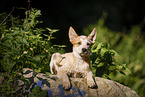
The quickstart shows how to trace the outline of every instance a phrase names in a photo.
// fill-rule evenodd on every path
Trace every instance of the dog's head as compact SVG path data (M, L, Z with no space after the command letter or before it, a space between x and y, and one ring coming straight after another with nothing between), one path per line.
M83 36L85 35L78 36L74 29L71 27L70 26L69 33L69 37L70 41L73 45L73 53L76 55L74 56L83 57L91 55L90 54L90 50L91 44L95 42L96 37L97 33L96 32L96 28L94 28L92 32L91 32L89 36Z

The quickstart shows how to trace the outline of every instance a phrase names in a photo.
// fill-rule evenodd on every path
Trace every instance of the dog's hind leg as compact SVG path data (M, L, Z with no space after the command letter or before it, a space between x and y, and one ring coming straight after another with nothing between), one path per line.
M57 74L58 70L58 66L59 67L63 65L59 64L63 59L64 58L60 55L62 54L56 53L54 53L51 58L50 66L50 70L52 74Z

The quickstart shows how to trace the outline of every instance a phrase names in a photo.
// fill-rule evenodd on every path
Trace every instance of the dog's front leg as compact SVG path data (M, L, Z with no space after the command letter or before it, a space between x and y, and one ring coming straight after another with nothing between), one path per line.
M63 83L63 87L65 90L69 90L71 87L70 81L68 76L66 72L60 72L56 75L60 78L58 79L61 79Z
M91 71L87 73L86 76L88 87L93 88L97 87L96 86L96 84L93 77L93 73Z

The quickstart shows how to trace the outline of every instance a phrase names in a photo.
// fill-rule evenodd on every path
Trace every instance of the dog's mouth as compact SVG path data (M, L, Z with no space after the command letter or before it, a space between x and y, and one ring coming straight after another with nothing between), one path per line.
M82 52L80 54L81 56L85 56L89 54L90 54L90 49L86 48L82 48Z
M91 52L88 51L80 53L81 56L85 56L89 54Z

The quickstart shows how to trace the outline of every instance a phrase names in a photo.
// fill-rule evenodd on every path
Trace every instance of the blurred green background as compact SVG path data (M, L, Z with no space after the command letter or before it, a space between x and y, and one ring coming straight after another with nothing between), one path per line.
M17 68L27 67L35 69L39 72L49 73L49 67L48 65L51 54L55 52L68 52L72 50L72 45L69 41L68 36L68 30L71 25L79 35L82 34L88 35L92 30L93 28L97 28L97 42L103 44L105 48L114 49L120 56L119 60L120 64L126 64L126 66L130 71L132 73L126 73L125 75L118 73L109 73L108 77L112 80L118 81L118 82L130 87L138 93L141 97L145 96L145 59L144 55L145 47L145 11L145 0L83 0L63 0L59 1L45 0L38 1L28 0L0 0L0 23L2 23L0 30L1 40L0 44L1 46L0 50L1 66L0 68L1 72L10 72L12 69ZM32 8L30 7L40 9L41 13L37 10L33 10L32 13L26 13L27 9L28 10ZM13 12L3 24L2 22L7 16L11 11L14 8ZM101 71L104 69L97 67L99 68L95 71L97 77L97 71ZM5 78L9 79L11 77L7 74L1 76L8 76ZM67 45L63 50L61 45ZM22 66L16 65L14 64L23 64ZM9 91L7 90L3 90L2 92ZM36 19L36 17L39 21L39 24ZM14 44L13 48L10 47ZM4 87L12 86L8 84L9 85ZM27 15L31 14L32 16ZM50 28L55 30L48 29ZM42 15L39 17L37 16Z

